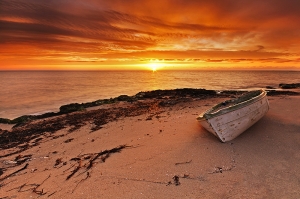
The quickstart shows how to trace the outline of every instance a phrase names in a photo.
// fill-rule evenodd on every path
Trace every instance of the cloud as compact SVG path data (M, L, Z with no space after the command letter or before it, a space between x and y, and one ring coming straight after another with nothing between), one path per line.
M257 45L257 47L258 49L254 51L260 51L264 49L265 47L261 45Z
M280 63L289 62L288 54L300 54L300 32L298 22L300 18L300 0L267 0L263 1L257 0L213 0L209 1L199 0L181 0L151 1L129 0L125 1L117 0L88 0L84 1L74 0L51 0L47 1L33 0L0 0L0 44L6 47L1 49L2 56L10 57L11 52L4 49L11 49L15 46L23 45L27 49L29 57L37 56L36 51L40 51L40 55L46 57L54 51L59 54L58 59L65 54L83 56L89 58L91 53L99 58L126 58L139 60L148 58L205 60L209 62L232 62L259 61L263 62L268 59Z

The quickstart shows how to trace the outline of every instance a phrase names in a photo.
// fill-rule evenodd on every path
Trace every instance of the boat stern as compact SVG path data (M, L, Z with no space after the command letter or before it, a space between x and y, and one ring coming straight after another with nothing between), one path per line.
M251 98L244 100L245 96L236 99L237 103L233 103L234 101L229 101L223 102L217 105L198 116L197 119L204 128L208 131L213 134L222 142L224 142L232 140L241 134L265 115L269 109L269 103L265 91L261 90L259 95L253 97L251 92L250 94ZM230 106L224 108L222 104L227 104L228 102L232 102ZM259 91L255 91L254 95Z

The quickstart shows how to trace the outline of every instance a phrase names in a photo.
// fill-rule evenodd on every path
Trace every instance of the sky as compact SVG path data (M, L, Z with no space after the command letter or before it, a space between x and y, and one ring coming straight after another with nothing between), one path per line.
M177 70L226 69L277 70L300 70L300 0L170 0L155 1L151 0L18 0L0 0L0 70L136 70L144 69L155 70Z

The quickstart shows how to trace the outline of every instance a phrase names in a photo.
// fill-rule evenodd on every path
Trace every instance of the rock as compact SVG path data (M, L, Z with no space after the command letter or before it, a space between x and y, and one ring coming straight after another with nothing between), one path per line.
M291 89L300 88L300 83L296 83L288 84L282 83L278 85L280 86L279 87L283 89Z
M84 106L81 104L75 103L71 103L73 104L64 105L60 107L60 113L70 113L72 112L84 110Z
M21 116L12 120L12 123L15 124L22 124L32 120L35 119L35 116L29 115L25 115Z
M184 97L189 96L193 97L208 96L213 96L217 94L216 91L212 90L201 89L185 88L181 88L183 89L165 90L157 90L144 92L140 92L135 95L135 97L140 99L143 98L148 98L152 99L153 98L162 99L162 98L167 96L170 98L177 96Z
M7 124L11 124L11 120L6 118L0 118L0 123Z
M300 95L300 93L291 91L283 91L269 90L265 90L267 91L267 95L270 96L285 95Z
M131 97L127 95L121 95L115 98L117 101L132 101L132 97Z

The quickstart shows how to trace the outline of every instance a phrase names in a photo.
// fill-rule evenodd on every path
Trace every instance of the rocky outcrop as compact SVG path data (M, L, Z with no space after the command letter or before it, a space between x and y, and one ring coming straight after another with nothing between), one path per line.
M283 89L291 89L300 88L300 83L296 83L288 84L282 83L278 85L280 86L279 87Z
M183 89L165 90L158 90L142 92L137 93L134 97L135 97L138 99L150 98L151 99L155 98L159 99L165 97L192 97L209 96L213 96L217 95L217 92L213 90L200 89L186 88L181 88Z
M269 96L273 96L286 95L292 95L292 96L296 95L300 95L300 93L291 91L283 91L269 90L265 90L267 91L267 95Z
M61 106L60 109L60 113L65 114L63 113L68 113L77 111L81 111L85 109L84 104L72 103L70 104Z

